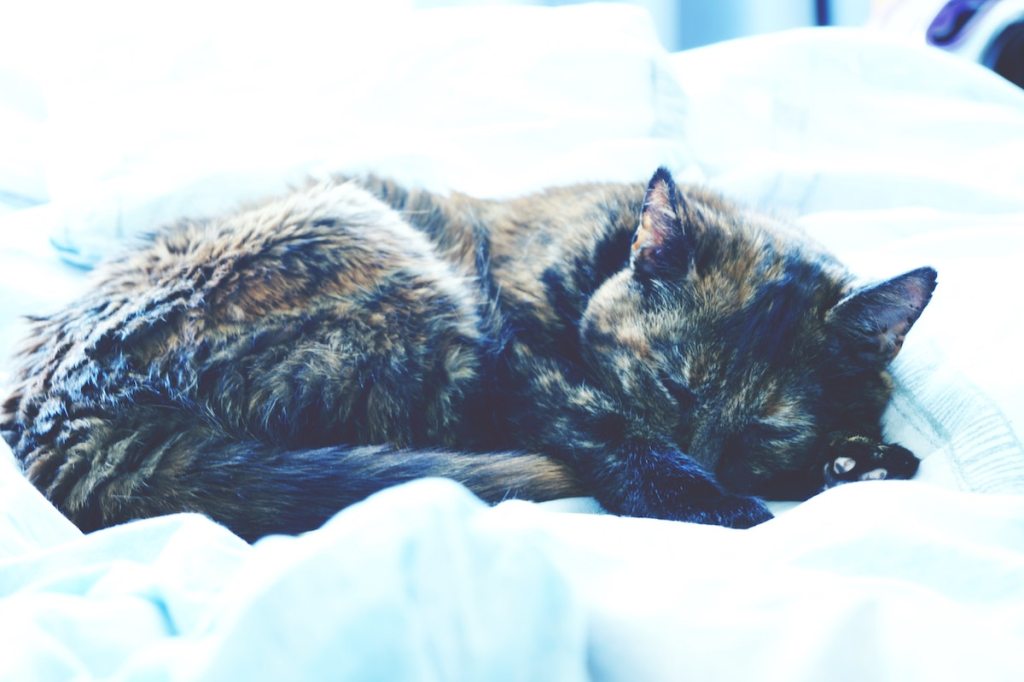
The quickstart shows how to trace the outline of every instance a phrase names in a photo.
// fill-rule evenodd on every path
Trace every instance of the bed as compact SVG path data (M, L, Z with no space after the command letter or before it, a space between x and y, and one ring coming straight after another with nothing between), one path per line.
M940 271L939 289L896 362L896 394L885 419L886 434L924 458L915 481L864 482L834 489L801 504L776 503L777 519L748 531L603 515L587 499L485 506L453 481L423 480L381 492L300 537L270 537L251 546L205 518L186 514L140 521L83 536L22 478L4 444L0 454L0 680L110 679L851 680L1024 680L1024 385L1019 270L1024 257L1024 93L988 71L934 50L857 30L799 30L669 54L660 49L648 15L631 5L413 10L404 2L382 2L358 15L299 1L286 12L208 10L186 1L157 23L129 4L117 23L75 6L46 37L12 32L0 57L0 184L0 343L5 359L21 331L19 315L54 308L85 285L89 267L134 233L181 214L219 211L326 172L375 170L412 183L497 197L574 180L642 180L658 165L796 221L868 280L930 263ZM0 386L10 368L0 360Z

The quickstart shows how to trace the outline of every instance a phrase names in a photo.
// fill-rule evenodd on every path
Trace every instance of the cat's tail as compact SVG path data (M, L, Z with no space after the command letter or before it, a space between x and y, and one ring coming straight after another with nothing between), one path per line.
M136 518L186 511L203 513L250 541L275 533L291 534L315 529L341 509L387 487L425 477L445 477L461 483L488 503L517 498L539 501L586 495L570 468L544 456L510 452L482 453L456 453L437 450L398 450L383 446L332 446L312 449L284 450L259 441L193 440L183 433L150 456L160 464L149 469L139 481L140 470L126 471L90 488L86 504L74 505L75 493L60 495L52 501L86 531Z
M216 458L204 458L209 465L198 468L192 489L202 491L206 499L200 510L250 541L267 534L300 532L316 528L341 509L387 487L425 477L443 477L458 481L489 504L513 498L541 501L585 495L582 486L568 468L544 456L511 452L481 453L458 453L428 450L397 450L382 446L332 446L317 449L255 452L251 449L223 452Z

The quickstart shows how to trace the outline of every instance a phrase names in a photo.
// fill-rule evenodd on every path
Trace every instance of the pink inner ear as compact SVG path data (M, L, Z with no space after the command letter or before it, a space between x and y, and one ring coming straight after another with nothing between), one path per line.
M646 233L647 239L656 245L661 245L669 235L678 219L673 190L667 178L656 178L647 189L641 216L641 228Z
M685 275L689 268L690 248L683 226L680 213L683 203L669 171L660 167L651 179L646 191L639 225L635 234L630 256L631 265L636 273L643 277L650 276Z
M661 262L667 259L666 246L672 236L672 231L677 228L672 224L677 221L674 211L667 210L659 206L645 206L631 248L630 260L634 267L640 266L650 270L666 267L667 263Z
M633 260L657 254L665 244L678 220L670 179L658 173L648 187L646 192L639 225L631 247Z
M674 211L672 194L672 190L667 179L663 178L656 178L648 188L645 196L644 209L644 213L647 213L648 209L659 208L670 211Z
M645 207L631 247L634 258L651 249L657 250L663 245L667 235L667 231L664 225L659 225L658 221L652 216L652 211L658 211L662 209L649 209Z

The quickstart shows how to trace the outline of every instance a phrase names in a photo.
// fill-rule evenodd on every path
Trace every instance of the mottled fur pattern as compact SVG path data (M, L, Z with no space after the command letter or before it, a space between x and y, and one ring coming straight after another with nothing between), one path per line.
M910 477L918 461L902 447L882 444L879 421L891 387L885 368L931 295L936 273L926 267L865 289L855 289L843 267L796 232L697 187L679 188L662 168L647 185L582 184L501 202L409 190L381 178L335 179L215 220L182 222L157 232L101 269L86 294L57 314L34 318L14 389L3 405L0 426L30 480L82 529L90 530L141 517L180 511L203 512L248 538L313 528L339 509L391 484L427 475L450 476L491 502L515 495L538 500L590 493L612 512L747 527L771 517L756 496L801 497L857 477Z

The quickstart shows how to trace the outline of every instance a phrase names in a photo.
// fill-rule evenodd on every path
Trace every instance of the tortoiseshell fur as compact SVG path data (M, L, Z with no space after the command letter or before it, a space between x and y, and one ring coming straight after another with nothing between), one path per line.
M935 272L924 268L865 289L854 289L844 268L798 233L697 187L679 188L662 168L647 185L581 184L502 202L411 190L379 178L335 179L226 217L167 226L100 269L87 293L61 312L33 320L13 391L3 404L0 426L30 480L84 531L172 511L198 511L250 538L314 528L339 509L393 483L429 475L454 477L491 502L513 495L538 500L591 493L611 512L746 527L771 517L756 496L805 497L870 469L870 477L910 477L918 461L900 446L882 444L879 421L891 387L885 368L931 295ZM854 461L866 442L874 460Z

